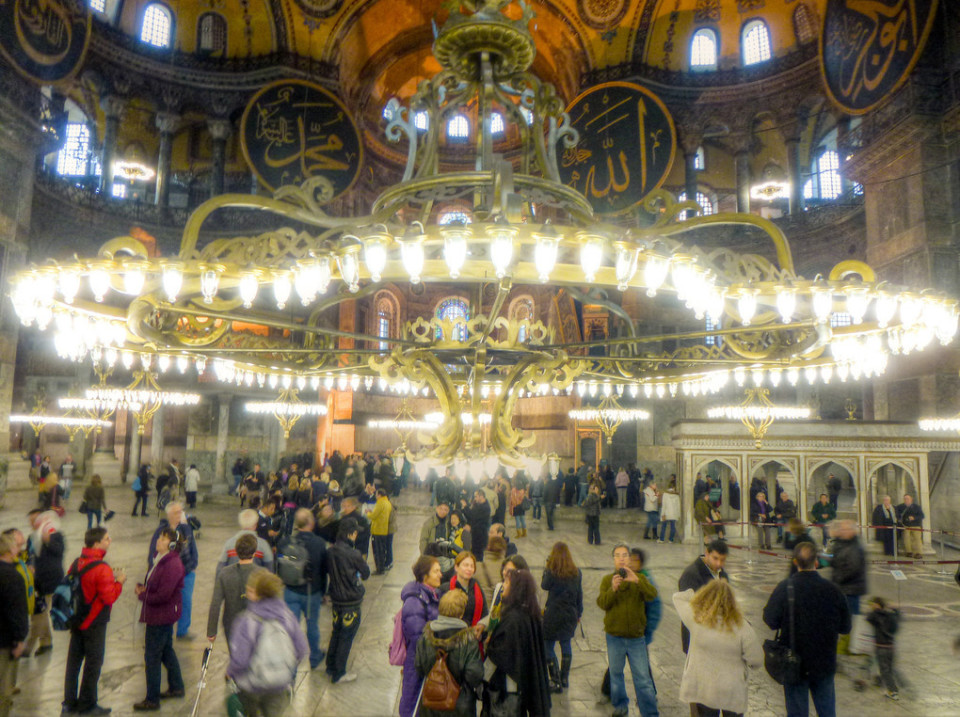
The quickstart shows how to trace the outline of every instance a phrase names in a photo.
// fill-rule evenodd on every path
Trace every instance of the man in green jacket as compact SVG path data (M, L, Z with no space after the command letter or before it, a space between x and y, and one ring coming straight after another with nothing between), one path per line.
M810 511L810 518L812 522L820 527L822 531L823 546L826 547L829 538L827 525L836 518L836 507L830 502L827 493L821 493L818 502L814 504Z
M602 578L597 604L605 612L604 625L606 636L610 677L611 701L614 707L613 717L626 717L629 712L629 702L624 679L625 662L629 661L638 706L643 717L655 717L659 715L656 694L649 667L644 635L646 624L646 610L645 603L657 597L657 590L645 575L636 573L629 568L630 548L621 542L613 548L614 572Z

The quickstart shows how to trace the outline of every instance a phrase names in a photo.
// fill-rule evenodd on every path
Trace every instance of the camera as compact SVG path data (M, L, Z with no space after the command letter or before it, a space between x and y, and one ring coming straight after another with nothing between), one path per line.
M621 568L617 571L619 576L623 579L627 578L627 573L625 569Z

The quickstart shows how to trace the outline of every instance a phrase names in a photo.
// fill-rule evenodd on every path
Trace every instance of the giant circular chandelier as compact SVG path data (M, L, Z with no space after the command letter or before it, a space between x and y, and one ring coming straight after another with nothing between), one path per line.
M870 267L859 261L842 261L827 275L809 279L796 274L787 238L775 224L755 215L723 213L703 217L695 201L677 202L666 190L651 191L634 214L618 223L597 217L585 197L559 180L557 152L575 146L578 138L553 87L528 71L536 50L527 26L533 14L521 3L522 17L504 14L505 0L476 0L471 14L452 9L433 46L443 71L420 85L407 107L391 99L387 138L406 141L407 158L402 180L383 191L365 216L332 217L323 210L333 188L322 176L279 189L272 198L228 193L209 200L191 215L176 256L152 256L132 237L106 242L97 256L31 266L12 278L12 300L23 325L56 328L58 351L67 358L117 364L204 369L211 360L218 380L239 385L395 392L436 398L444 419L417 457L441 463L491 463L486 451L508 466L533 468L534 439L512 425L518 398L556 393L642 395L650 399L713 394L733 382L757 386L853 380L882 374L890 354L905 354L954 339L958 323L958 302L943 295L879 283ZM372 296L385 283L410 286L451 282L480 297L469 319L418 318L405 324L394 338L341 329L330 322L328 311L346 300ZM596 343L558 339L556 328L533 319L511 320L503 315L507 297L516 286L548 284L610 309L620 323L619 334ZM705 317L723 328L668 335L646 329L638 317L602 294L635 293L633 304L675 301L702 324ZM207 218L226 206L275 214L278 228L260 235L211 239L201 231ZM696 245L693 231L736 224L767 235L777 260ZM462 149L456 162L441 161L441 134L449 119L465 107L476 107L479 131L473 153ZM492 131L494 113L517 131L517 151L495 153ZM439 223L439 209L452 201L471 204L471 222ZM478 419L465 427L462 415L492 414L487 437ZM850 325L832 327L832 315L849 314ZM602 357L585 354L595 344L606 347ZM706 346L706 334L723 339Z

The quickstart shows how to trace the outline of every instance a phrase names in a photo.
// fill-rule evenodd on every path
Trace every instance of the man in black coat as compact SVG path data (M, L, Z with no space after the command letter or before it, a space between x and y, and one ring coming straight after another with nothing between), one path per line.
M354 546L358 533L357 522L346 518L339 526L336 543L327 550L327 570L329 581L328 593L331 600L333 627L326 657L326 671L333 683L350 682L357 680L357 673L347 673L346 667L353 641L361 623L361 606L365 590L363 583L370 575L370 568Z
M491 521L491 511L489 503L483 490L478 489L474 493L473 501L468 506L465 501L461 503L462 512L466 521L470 528L471 542L470 549L478 561L482 561L484 552L487 544Z
M860 596L867 594L867 565L866 554L858 536L856 525L852 520L841 520L836 523L834 530L834 538L831 551L833 556L831 560L832 581L846 597L850 614L859 614Z
M788 717L807 715L810 694L818 715L835 715L835 696L834 679L839 634L849 634L852 623L846 599L838 588L817 573L817 550L815 544L804 542L795 547L793 561L798 570L796 574L778 584L771 595L763 611L764 622L772 629L781 631L780 643L793 645L800 658L802 682L783 686ZM793 585L794 599L794 634L791 635L788 589L788 584Z
M554 531L554 515L556 507L559 501L563 482L562 473L555 475L548 475L544 489L543 498L543 502L547 517L548 530Z
M2 535L0 539L0 599L3 609L0 613L0 714L6 715L10 712L14 685L16 680L17 661L24 652L29 626L26 585L15 565L18 550L14 537L10 535Z
M32 511L27 515L34 532L29 536L27 544L28 559L34 570L35 599L35 609L31 619L30 635L26 649L28 655L32 652L35 645L39 642L39 646L33 656L39 656L52 650L52 633L48 607L51 595L64 578L63 560L65 552L65 542L63 534L56 528L57 524L49 512L37 509Z
M834 507L835 509L838 508L838 502L840 493L842 490L842 484L841 480L831 473L826 480L826 485L829 501Z
M299 508L294 515L292 536L278 543L278 573L285 585L284 600L293 613L299 623L301 612L306 622L306 632L310 653L309 662L311 669L316 669L326 655L320 648L320 634L318 622L327 579L326 551L327 547L323 539L314 534L315 521L312 512L306 508ZM304 549L309 557L303 574L304 584L299 584L290 579L297 577L297 571L287 569L292 563L286 558L291 543L296 543Z
M715 539L707 544L704 554L699 557L684 570L678 582L678 588L680 592L690 589L697 590L712 580L719 578L730 580L724 569L725 562L729 551L728 544L724 540ZM681 637L683 653L687 653L690 639L690 634L686 627L681 624Z

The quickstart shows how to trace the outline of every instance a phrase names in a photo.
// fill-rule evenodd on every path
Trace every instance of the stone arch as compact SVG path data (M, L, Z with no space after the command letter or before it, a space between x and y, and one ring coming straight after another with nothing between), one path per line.
M798 503L801 489L799 471L795 460L773 457L768 457L751 462L750 469L751 489L749 493L753 494L753 477L762 477L766 489L765 493L770 503L775 505L779 495L778 486L787 492L790 498ZM772 464L782 467L789 477L781 480L780 471L775 474L768 470L763 470Z
M842 486L838 502L838 513L847 513L846 517L855 517L859 512L858 508L860 488L858 472L855 460L847 457L820 458L808 465L805 480L805 493L808 507L812 505L819 500L820 494L827 492L826 481L831 472L841 480Z
M387 288L375 292L372 309L369 316L367 331L372 336L384 336L397 339L401 333L402 318L399 300L395 292ZM390 348L388 344L380 348ZM385 326L380 322L386 321ZM386 329L386 334L382 333Z
M894 505L901 504L904 493L909 493L915 500L919 500L919 475L918 466L910 466L904 462L891 457L882 459L870 468L865 481L867 504L871 508L880 503L883 495L889 494ZM878 474L882 469L893 468L882 480Z

